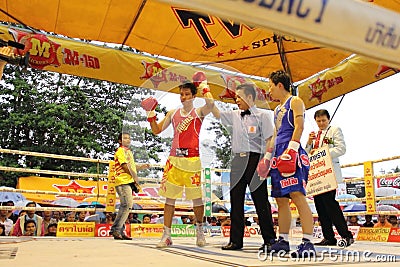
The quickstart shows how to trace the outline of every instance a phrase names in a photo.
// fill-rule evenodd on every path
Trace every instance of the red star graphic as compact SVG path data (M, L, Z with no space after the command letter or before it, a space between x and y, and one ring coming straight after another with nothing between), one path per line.
M232 49L228 52L231 54L237 53L236 52L236 50Z
M220 57L224 56L224 53L218 52L217 56Z
M200 185L201 178L197 173L195 175L191 177L192 183L192 184L196 184L194 185L198 186Z
M245 46L245 45L242 47L241 48L242 51L249 50L249 46Z
M53 184L53 187L57 188L60 192L77 193L85 193L92 194L95 187L96 186L83 187L74 181L72 181L67 185L59 185ZM82 196L69 196L69 197L78 201L81 201L87 198L88 197Z

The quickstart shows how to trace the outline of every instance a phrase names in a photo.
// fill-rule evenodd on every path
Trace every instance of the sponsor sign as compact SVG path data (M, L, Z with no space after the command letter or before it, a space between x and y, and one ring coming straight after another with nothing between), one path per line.
M95 222L59 222L57 226L57 232L56 236L59 237L94 237L95 235Z
M390 242L400 242L400 228L391 228L390 231L389 236L387 241Z
M328 146L324 146L315 150L313 154L309 156L310 167L308 181L306 189L307 191L307 195L318 195L322 193L336 189L338 187L337 182L332 164L332 160L330 155Z
M110 232L112 224L96 224L95 229L95 236L98 237L111 237ZM126 224L125 227L124 232L126 236L131 236L131 228L130 224Z
M154 237L161 238L161 237L163 233L163 224L131 224L131 237L136 238L143 238Z
M391 232L391 228L371 228L361 227L360 229L356 240L359 241L364 241L383 242L387 242L389 237L389 233Z

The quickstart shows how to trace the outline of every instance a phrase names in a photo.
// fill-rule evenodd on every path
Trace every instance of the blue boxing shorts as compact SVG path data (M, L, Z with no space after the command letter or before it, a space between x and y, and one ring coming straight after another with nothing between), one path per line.
M271 167L270 172L272 189L271 190L271 196L276 198L277 197L285 197L290 198L290 193L295 192L300 192L306 195L306 186L308 179L308 175L310 166L307 152L300 146L297 161L296 171L294 175L287 177L282 176L278 170L276 165L277 159L286 149L288 145L288 142L286 143L277 144L275 148L275 152L271 160Z

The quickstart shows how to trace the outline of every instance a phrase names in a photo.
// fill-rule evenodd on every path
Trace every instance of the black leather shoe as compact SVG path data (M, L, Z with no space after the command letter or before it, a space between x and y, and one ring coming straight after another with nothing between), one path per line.
M132 238L127 236L128 235L122 234L122 239L125 240L132 240Z
M123 240L123 239L122 235L116 232L111 232L113 233L109 232L111 233L109 234L113 236L115 240Z
M243 245L238 245L232 242L230 242L230 243L226 245L221 247L222 250L238 250L242 249Z
M332 240L324 239L320 242L316 243L314 243L314 245L319 246L335 246L337 245L337 241L336 239Z
M344 238L340 240L339 239L338 246L343 247L347 247L353 244L354 242L354 238L352 237L346 237L348 238Z

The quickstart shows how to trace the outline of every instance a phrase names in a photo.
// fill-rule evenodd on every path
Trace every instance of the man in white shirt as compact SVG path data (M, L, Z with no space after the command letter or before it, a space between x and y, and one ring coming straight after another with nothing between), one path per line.
M13 222L12 220L7 218L7 210L0 210L0 224L3 224L5 227L5 235L8 236L10 232L13 227Z
M337 244L332 226L333 224L340 235L345 241L345 246L350 246L354 241L352 234L349 230L345 219L338 203L335 199L336 193L336 189L314 196L314 200L322 230L323 236L323 240L315 245L322 246L328 246ZM318 133L311 132L305 149L311 156L317 148L328 145L335 174L338 183L342 182L342 178L341 169L338 157L344 155L346 151L346 146L341 128L330 125L330 115L328 111L324 109L315 111L314 117L319 129Z

